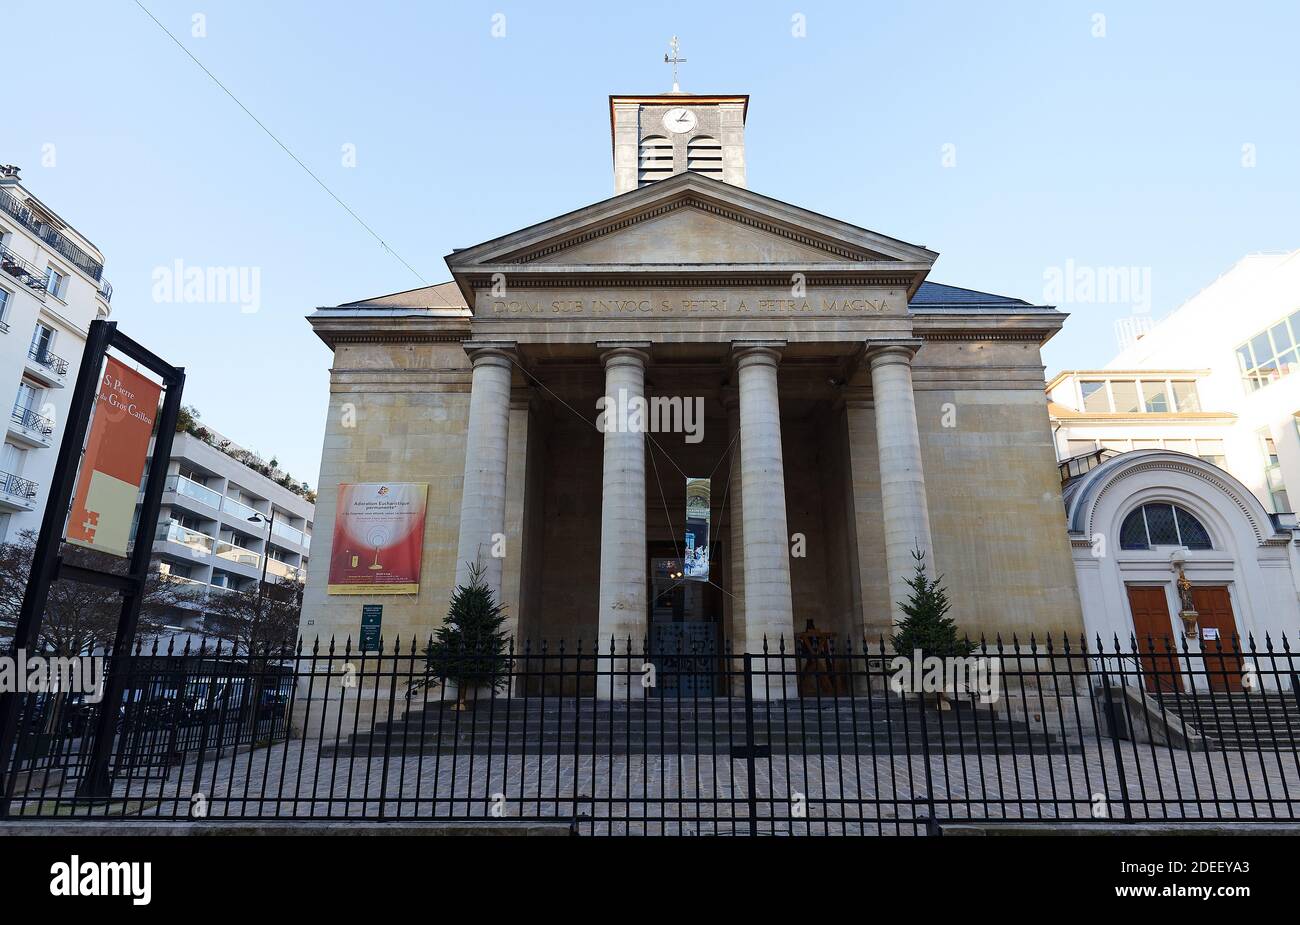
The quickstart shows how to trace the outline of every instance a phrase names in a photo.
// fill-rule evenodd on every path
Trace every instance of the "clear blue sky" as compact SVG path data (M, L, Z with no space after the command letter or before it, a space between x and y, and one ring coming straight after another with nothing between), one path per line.
M658 92L671 82L662 58L669 36L681 36L683 90L750 93L747 163L750 188L941 252L931 279L1041 301L1049 267L1149 267L1154 315L1165 314L1249 252L1300 248L1300 3L1115 2L935 3L550 3L242 2L141 0L224 84L430 283L447 279L442 255L612 194L607 98L610 92ZM131 0L4 0L6 111L0 121L0 162L18 163L30 188L104 249L115 317L126 331L190 373L186 395L208 423L316 484L331 356L302 319L312 308L420 285L420 280L371 238L182 53ZM155 303L152 273L180 259L187 266L247 266L261 269L261 311L245 315L236 305ZM1113 326L1129 305L1061 304L1073 316L1045 353L1049 368L1103 364L1116 350ZM191 37L194 11L205 13L207 37ZM793 14L806 16L806 38L792 37ZM505 38L490 35L495 13L505 14ZM1105 12L1105 38L1093 37L1095 11ZM356 145L356 167L342 166L344 144ZM1245 144L1254 145L1256 166L1241 166ZM54 145L55 166L42 167L44 145ZM947 144L955 145L955 167L941 160Z

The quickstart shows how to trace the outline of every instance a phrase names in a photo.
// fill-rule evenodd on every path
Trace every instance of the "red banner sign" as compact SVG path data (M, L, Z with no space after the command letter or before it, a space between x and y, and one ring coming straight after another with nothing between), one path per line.
M122 557L126 556L130 532L162 389L160 385L111 357L106 360L66 531L67 542ZM141 525L145 541L150 541L150 525Z

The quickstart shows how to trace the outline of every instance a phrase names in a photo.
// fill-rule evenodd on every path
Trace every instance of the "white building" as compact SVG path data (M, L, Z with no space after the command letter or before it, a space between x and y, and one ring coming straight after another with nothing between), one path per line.
M1284 254L1248 256L1116 356L1103 370L1065 370L1047 385L1059 459L1098 449L1166 449L1195 455L1222 467L1251 489L1271 513L1293 511L1287 486L1300 486L1300 375L1300 318L1300 250Z
M1193 648L1233 639L1295 637L1300 628L1300 563L1288 486L1300 486L1300 374L1300 293L1300 252L1247 257L1121 352L1102 370L1064 370L1046 385L1085 623L1091 634L1127 636L1182 639L1186 632ZM1178 619L1185 606L1175 582L1184 574L1196 619Z
M0 166L0 400L13 400L0 459L0 541L13 538L22 530L38 531L61 436L91 320L108 317L111 287L103 278L103 258L98 249L22 185L16 167Z
M204 427L211 443L191 433L177 432L168 466L159 520L154 533L153 552L158 569L189 589L187 612L178 615L176 629L200 631L204 607L215 593L255 593L262 574L270 584L287 577L305 581L315 507L310 501L235 458L240 449Z

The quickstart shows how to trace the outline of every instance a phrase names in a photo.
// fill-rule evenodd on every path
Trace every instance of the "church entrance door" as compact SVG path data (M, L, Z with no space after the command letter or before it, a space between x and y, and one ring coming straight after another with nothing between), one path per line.
M1242 661L1230 596L1226 586L1193 586L1192 591L1193 603L1198 615L1197 620L1201 636L1201 649L1204 655L1204 664L1210 688L1214 690L1238 692L1242 690Z
M676 551L671 545L657 549L651 544L649 573L651 586L649 598L649 620L651 652L658 664L654 692L665 697L713 697L716 691L718 660L720 656L718 633L720 606L720 591L707 582L685 578L682 560L671 554Z
M1127 590L1141 672L1145 681L1146 690L1151 693L1180 691L1184 689L1178 663L1177 644L1173 634L1164 586L1150 586L1128 585Z

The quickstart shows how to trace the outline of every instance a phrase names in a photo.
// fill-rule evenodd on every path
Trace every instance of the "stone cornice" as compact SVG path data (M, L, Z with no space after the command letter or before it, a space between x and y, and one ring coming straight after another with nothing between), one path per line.
M515 289L574 289L595 288L618 289L649 288L674 288L777 287L788 289L791 283L791 267L773 271L768 265L734 265L720 264L662 267L631 264L619 267L605 266L566 266L550 265L529 270L510 271L503 265L493 265L464 275L470 286L475 291L492 288L494 272L502 272L508 285ZM832 272L800 268L808 288L855 286L889 286L908 287L915 281L913 276L900 272L897 263L884 267L838 268Z

